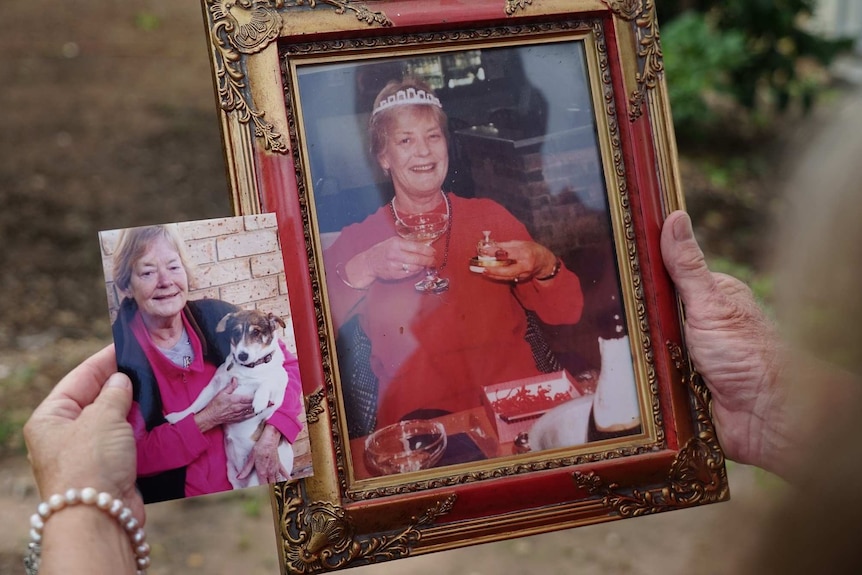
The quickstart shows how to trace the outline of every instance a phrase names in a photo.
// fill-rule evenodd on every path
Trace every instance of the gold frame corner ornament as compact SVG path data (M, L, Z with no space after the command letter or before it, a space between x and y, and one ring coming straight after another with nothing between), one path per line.
M317 391L307 396L305 401L306 415L308 424L317 423L324 410L323 401L324 403L324 392L323 388L319 388Z
M376 25L384 27L388 27L393 26L393 22L388 18L384 12L373 11L363 4L350 0L308 0L309 6L313 9L319 1L332 6L337 14L344 14L347 12L352 12L356 19L369 25ZM305 0L296 0L297 5L302 5Z
M507 16L511 16L519 10L526 10L528 6L532 5L533 0L506 0L505 12Z
M423 512L420 516L411 518L409 524L386 534L367 537L358 537L349 513L346 509L328 502L306 503L301 482L287 482L273 486L275 497L281 508L277 510L282 540L281 554L285 572L300 574L328 571L408 557L416 544L422 537L422 528L430 526L439 517L448 513L454 505L457 495L451 494L444 496Z
M644 491L635 489L628 493L615 483L607 482L594 472L574 472L573 477L578 486L592 495L600 495L603 505L621 517L633 517L728 500L729 494L725 458L718 441L714 426L710 417L710 394L700 375L689 364L679 344L668 341L667 344L672 362L683 375L684 382L693 393L693 400L699 432L688 440L676 456L668 472L666 485Z
M281 12L287 8L316 8L319 3L331 6L337 14L352 12L359 21L385 27L394 25L384 13L373 11L363 4L347 0L294 0L286 7L287 0L204 0L207 8L219 105L225 114L236 114L236 120L241 124L253 126L255 136L262 139L266 150L283 154L289 152L283 136L272 123L265 120L265 113L256 109L246 83L246 58L262 51L280 36L283 24Z
M629 105L630 103L629 119L633 122L643 115L643 106L649 91L655 88L664 70L663 55L661 46L654 0L602 0L615 15L627 22L633 22L637 44L638 69L636 77L637 88L630 94Z
M245 58L261 51L277 38L281 30L281 16L270 3L253 0L206 0L210 22L210 36L213 49L213 56L219 105L225 114L236 114L237 121L245 125L253 124L255 136L263 139L265 148L273 152L286 153L287 147L282 136L272 124L264 119L264 112L255 109L245 81ZM276 6L283 4L283 0L276 0Z

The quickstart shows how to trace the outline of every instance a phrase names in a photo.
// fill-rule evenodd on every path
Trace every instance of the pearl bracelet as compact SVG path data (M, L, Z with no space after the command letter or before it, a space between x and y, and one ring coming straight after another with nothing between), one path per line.
M27 575L37 575L40 565L42 535L46 521L54 514L69 506L80 504L95 506L117 520L128 535L135 555L137 575L145 575L150 563L150 548L146 541L145 531L134 517L131 509L125 506L122 500L113 498L111 494L88 487L81 489L69 489L63 494L55 494L37 506L37 512L30 517L30 541L24 563Z

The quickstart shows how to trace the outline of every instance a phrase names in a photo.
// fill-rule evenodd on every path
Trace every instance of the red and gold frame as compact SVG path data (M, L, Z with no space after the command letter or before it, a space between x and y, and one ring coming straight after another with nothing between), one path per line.
M317 573L484 542L723 501L729 497L724 461L709 414L709 393L684 354L679 303L661 262L658 237L665 215L683 205L655 8L652 0L399 0L372 2L341 0L202 0L234 212L238 214L277 213L306 400L314 463L314 477L275 486L271 494L283 573ZM368 59L433 55L442 51L516 47L553 41L580 43L584 49L595 130L608 203L608 213L641 407L643 431L633 436L549 452L497 458L487 463L368 480L357 476L351 462L325 283L304 104L296 72L306 65L355 65Z

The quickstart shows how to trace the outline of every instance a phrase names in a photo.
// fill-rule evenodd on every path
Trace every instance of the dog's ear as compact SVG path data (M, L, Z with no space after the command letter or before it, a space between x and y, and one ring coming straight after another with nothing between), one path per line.
M216 327L216 333L221 333L226 331L228 323L234 314L232 313L228 313L219 322Z
M273 329L275 329L275 324L279 325L282 329L286 328L286 324L283 319L276 315L270 312L268 314L268 318L269 322Z

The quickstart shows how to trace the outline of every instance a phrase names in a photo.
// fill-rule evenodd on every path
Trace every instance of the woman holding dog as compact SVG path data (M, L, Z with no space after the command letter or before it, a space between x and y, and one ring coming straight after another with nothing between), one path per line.
M352 435L361 435L382 426L429 411L453 412L480 406L480 386L537 375L540 371L528 340L528 309L548 324L575 324L580 318L583 302L579 279L549 249L533 241L523 224L498 203L488 199L465 199L446 192L443 188L449 166L447 119L440 102L428 86L413 79L389 83L376 98L369 125L372 154L394 186L394 198L362 222L347 226L324 255L333 318L337 330L352 320L370 342L370 365L377 382L376 397L366 401L366 414L347 413ZM442 214L449 221L445 232L429 244L399 237L397 223L419 215ZM477 255L477 244L488 230L510 263L471 271L470 260ZM447 288L422 291L416 286L432 266L449 282ZM340 342L341 351L353 344ZM356 398L345 398L351 405Z
M124 295L113 329L119 368L132 379L135 400L129 418L134 430L137 444L138 484L146 502L156 501L230 490L222 425L244 420L254 415L251 396L234 395L235 382L216 396L204 409L173 424L166 423L165 414L185 410L208 383L229 352L229 342L217 333L218 322L226 315L239 309L234 305L215 299L188 301L189 267L183 242L172 226L152 226L124 230L114 255L114 283ZM291 470L282 468L276 453L282 436L292 443L300 430L301 394L287 392L284 403L269 419L241 476L255 469L263 483L289 478ZM283 347L286 359L284 365L292 386L300 385L297 359Z

